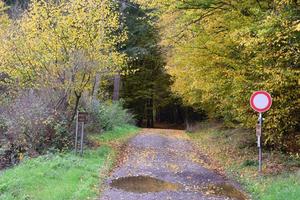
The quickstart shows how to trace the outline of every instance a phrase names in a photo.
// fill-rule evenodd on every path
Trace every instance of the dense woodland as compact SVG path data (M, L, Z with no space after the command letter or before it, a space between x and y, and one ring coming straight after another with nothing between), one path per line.
M182 97L185 103L201 110L205 110L209 117L223 120L227 126L241 126L249 128L253 128L257 120L257 116L249 106L249 99L253 91L260 90L265 90L270 92L273 98L272 109L264 114L265 143L281 149L288 149L293 146L296 151L299 145L300 99L299 70L300 62L300 2L296 0L245 0L239 1L231 0L227 1L219 0L188 0L180 1L172 0L141 1L147 7L158 8L157 13L159 20L157 24L161 34L161 46L166 49L166 68L174 81L172 88L174 92Z
M300 144L300 85L299 81L300 53L300 2L296 0L186 0L182 1L170 0L139 0L133 1L119 0L76 0L72 1L60 0L17 0L15 1L0 1L0 141L0 157L6 159L8 163L16 162L25 155L32 156L44 153L50 149L66 150L72 147L75 115L77 110L90 112L90 123L98 124L97 129L109 130L121 123L135 123L141 126L153 127L156 122L181 123L195 120L212 119L222 121L228 127L254 128L258 116L249 106L250 95L256 90L265 90L271 93L274 101L271 110L264 114L265 120L264 125L265 143L272 147L287 151L297 151Z

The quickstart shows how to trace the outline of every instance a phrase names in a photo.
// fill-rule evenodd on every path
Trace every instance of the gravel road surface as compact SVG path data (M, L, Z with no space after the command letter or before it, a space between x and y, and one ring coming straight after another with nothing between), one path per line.
M105 182L106 187L101 195L100 200L218 200L233 199L242 200L247 199L243 193L238 188L237 184L225 178L213 171L207 169L200 165L197 160L202 159L194 148L188 137L184 131L174 130L152 129L144 129L141 133L129 141L128 146L124 152L125 160L120 167L116 168L112 174Z

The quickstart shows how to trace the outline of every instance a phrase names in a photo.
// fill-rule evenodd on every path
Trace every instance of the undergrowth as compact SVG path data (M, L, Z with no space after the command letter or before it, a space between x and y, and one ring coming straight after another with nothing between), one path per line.
M91 149L84 151L84 155L81 157L72 152L55 154L49 154L32 159L25 160L20 164L12 168L8 169L0 174L0 200L51 200L55 199L60 200L79 200L92 199L98 196L102 180L108 173L116 160L116 155L119 149L104 144L95 149ZM138 129L129 125L123 125L125 126L115 128L114 130L101 134L97 134L92 138L101 142L117 141L122 142L137 133Z
M253 199L262 200L300 200L300 159L296 157L291 157L280 152L263 149L263 171L260 176L257 171L258 166L256 140L255 131L251 132L243 129L223 129L220 124L202 124L199 130L193 133L189 133L190 138L194 141L197 147L211 160L211 164L207 166L227 175L239 181L246 191L250 193Z

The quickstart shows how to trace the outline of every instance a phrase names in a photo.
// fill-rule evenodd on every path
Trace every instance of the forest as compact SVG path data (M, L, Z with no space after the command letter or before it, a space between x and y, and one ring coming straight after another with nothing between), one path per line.
M258 115L249 105L250 96L255 91L264 90L271 94L273 103L271 109L263 114L263 144L270 150L276 150L299 159L300 135L300 1L294 0L104 0L0 0L0 170L17 164L28 158L33 158L53 152L70 152L74 147L74 132L78 111L89 113L87 132L92 133L109 132L128 124L150 128L178 128L188 130L201 122L218 122L226 129L240 128L254 131Z
M253 127L257 119L248 102L253 91L265 90L271 93L273 100L272 109L265 114L265 125L266 143L287 150L291 146L299 146L299 128L300 114L299 61L300 17L298 1L281 0L275 1L258 1L254 0L238 1L223 1L213 0L203 1L191 0L177 2L179 1L154 1L151 6L158 7L159 21L157 25L161 31L161 44L166 50L166 69L173 78L172 91L180 96L185 104L197 109L205 111L209 118L221 119L228 126L241 126L249 128Z

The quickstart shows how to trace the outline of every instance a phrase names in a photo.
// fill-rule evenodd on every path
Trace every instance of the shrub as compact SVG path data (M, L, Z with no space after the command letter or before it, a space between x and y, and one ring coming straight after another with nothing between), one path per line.
M91 118L94 123L97 124L98 128L105 130L111 130L116 127L126 124L133 124L135 123L133 115L126 109L123 108L123 103L122 101L114 102L109 101L103 102L103 103L96 100L93 100L93 101L88 108L88 110L91 114Z
M46 95L45 91L39 91L30 90L26 91L20 91L18 96L15 98L3 108L0 114L0 128L2 133L0 138L2 141L2 146L0 142L0 148L4 149L1 156L5 155L7 162L13 164L18 162L23 156L25 154L29 156L35 156L45 152L50 148L54 148L59 150L63 150L69 146L70 134L68 130L66 121L63 113L59 113L54 109L56 100L53 91L51 92L52 98Z

